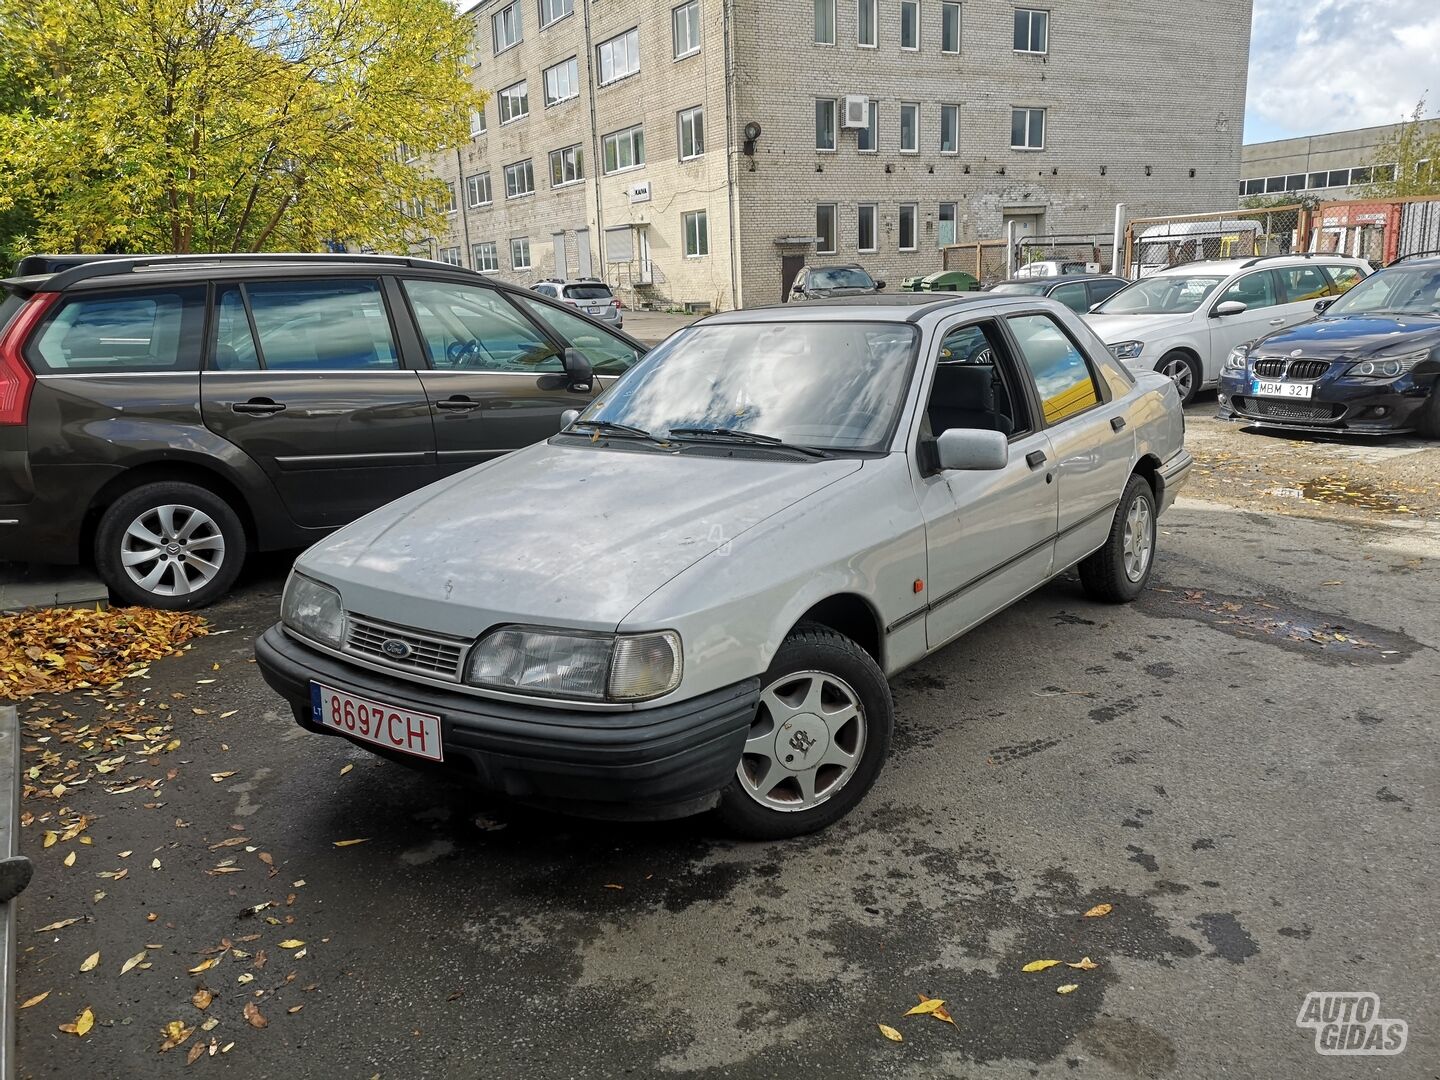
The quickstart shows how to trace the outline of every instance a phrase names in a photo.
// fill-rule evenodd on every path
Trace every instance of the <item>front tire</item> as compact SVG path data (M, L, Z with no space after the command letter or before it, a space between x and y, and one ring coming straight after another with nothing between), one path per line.
M1082 585L1091 598L1110 603L1121 603L1133 601L1146 587L1153 568L1157 515L1153 490L1145 478L1133 473L1117 508L1109 535L1104 545L1080 563L1078 568Z
M852 640L827 627L803 623L784 640L762 682L761 699L735 776L722 792L717 814L728 829L752 840L778 840L807 834L827 827L854 808L873 785L887 757L893 733L894 709L888 683L875 661Z
M1155 370L1171 379L1179 393L1182 407L1187 406L1193 402L1199 390L1202 379L1198 364L1188 354L1178 351L1173 351L1164 355L1157 364Z
M126 605L137 605L169 610L190 610L210 604L228 592L239 572L246 553L246 540L243 526L233 508L224 499L204 487L189 483L171 481L146 484L122 495L102 515L95 539L95 563L113 598Z
M1418 412L1416 418L1416 431L1423 438L1440 440L1440 378L1432 388L1429 399Z

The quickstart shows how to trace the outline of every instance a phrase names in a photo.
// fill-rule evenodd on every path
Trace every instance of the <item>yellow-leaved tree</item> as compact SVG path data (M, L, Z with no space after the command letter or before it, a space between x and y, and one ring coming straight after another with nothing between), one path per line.
M484 104L467 79L472 25L445 0L28 0L0 5L0 218L18 234L0 239L11 255L26 250L196 253L274 250L317 250L334 241L403 252L417 237L434 232L443 209L445 187L409 158L466 140L470 110Z

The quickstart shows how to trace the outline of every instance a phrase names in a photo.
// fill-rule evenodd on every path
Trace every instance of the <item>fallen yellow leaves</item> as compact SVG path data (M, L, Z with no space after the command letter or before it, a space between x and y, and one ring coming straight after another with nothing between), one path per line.
M203 1011L207 1009L214 1000L214 993L207 988L201 987L192 995L191 1002L197 1010Z
M262 1029L268 1026L268 1021L260 1011L257 1005L253 1002L247 1002L242 1011L245 1018L249 1025L257 1029Z
M351 846L367 842L369 838L359 838L357 839L351 839L336 841L333 842L333 846L340 848Z
M888 1025L882 1023L877 1025L879 1030L885 1038L891 1041L899 1043L904 1041L903 1035L896 1029Z
M106 610L78 609L27 610L5 616L6 632L0 642L0 699L16 700L39 694L58 694L81 688L108 686L126 678L142 674L148 663L174 653L182 644L206 632L204 620L198 615L141 608L113 608Z
M1113 905L1109 903L1101 903L1084 912L1083 917L1090 918L1096 918L1103 917L1111 913L1113 909Z
M186 1025L183 1020L175 1020L166 1024L162 1029L165 1039L160 1048L161 1053L172 1049L188 1040L195 1032L195 1027Z
M51 991L45 991L24 1001L19 1007L21 1009L26 1009L39 1004L49 997Z
M144 961L147 955L147 950L141 950L140 952L127 959L122 966L120 973L122 976Z
M94 969L99 963L101 956L100 952L96 951L88 956L81 964L79 970L82 972L88 972Z
M58 1029L63 1032L73 1034L79 1037L84 1037L93 1027L95 1019L92 1009L87 1005L72 1023L58 1025Z
M945 1001L942 999L927 999L922 997L920 1003L910 1009L904 1014L905 1016L924 1015L929 1015L944 1007Z
M296 949L305 946L305 941L291 938L281 942L279 947L286 949Z
M60 920L39 928L36 932L41 933L59 930L81 921L81 917L73 917Z
M1067 962L1066 966L1076 969L1087 971L1096 969L1099 965L1094 962L1087 955L1077 962Z
M193 974L199 974L216 966L220 961L220 956L214 956L203 961L194 967L188 969L188 973Z
M1042 971L1052 967L1060 965L1063 961L1051 959L1043 959L1030 962L1024 965L1021 970L1028 973Z
M348 763L340 769L339 774L343 776L352 771L354 767L353 763Z
M1057 986L1056 993L1062 995L1067 995L1078 989L1078 984L1072 984L1074 983Z

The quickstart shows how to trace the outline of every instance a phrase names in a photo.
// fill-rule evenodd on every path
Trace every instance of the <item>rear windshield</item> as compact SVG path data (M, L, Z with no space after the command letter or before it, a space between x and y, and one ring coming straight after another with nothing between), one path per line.
M569 285L564 288L564 295L566 299L585 300L609 300L612 295L610 288L604 284L586 284L582 285Z
M1042 283L1034 283L1007 282L994 285L989 291L1000 294L1023 295L1043 295L1048 286Z
M808 283L809 287L822 289L861 288L873 289L876 285L869 274L862 270L849 268L813 270Z

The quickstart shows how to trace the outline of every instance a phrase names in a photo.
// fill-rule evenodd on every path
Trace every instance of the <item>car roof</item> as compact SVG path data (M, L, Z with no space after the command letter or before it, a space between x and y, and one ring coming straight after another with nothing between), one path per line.
M1055 304L1043 297L996 294L981 292L944 292L940 293L906 293L851 296L809 301L796 301L746 308L714 314L703 320L703 324L728 325L775 321L779 315L786 321L827 322L873 322L916 323L934 314L943 314L952 309L986 311L1035 304Z
M1185 263L1155 271L1147 277L1196 273L1207 274L1230 274L1253 267L1260 268L1297 265L1305 265L1318 260L1368 266L1365 260L1341 254L1316 252L1281 255L1270 255L1218 260L1204 260Z
M545 284L561 286L580 285L600 285L610 287L603 279L595 278L546 278L532 283L531 288L537 285Z
M1040 285L1049 287L1078 282L1119 280L1128 284L1129 280L1114 274L1088 274L1079 274L1062 275L1051 277L1024 277L1007 279L994 283L996 285L1009 284Z

